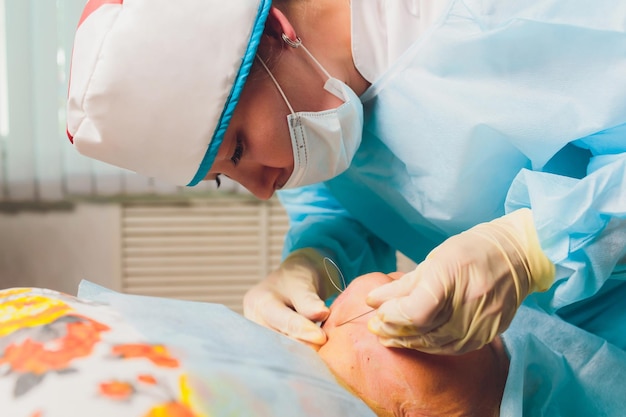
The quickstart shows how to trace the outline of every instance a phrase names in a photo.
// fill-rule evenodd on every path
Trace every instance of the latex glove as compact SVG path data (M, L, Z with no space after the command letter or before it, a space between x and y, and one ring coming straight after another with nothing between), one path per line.
M368 323L369 329L378 336L383 345L391 347L404 347L437 354L462 354L479 348L492 340L509 326L519 306L526 296L534 291L544 291L551 286L555 275L555 267L541 250L530 209L522 209L490 222L480 224L458 235L449 238L431 252L415 270L406 274L397 280L373 290L367 298L367 303L378 310L376 314Z
M323 258L315 249L300 249L289 255L283 262L279 268L245 294L243 304L245 317L257 323L305 343L317 350L327 341L326 333L314 322L323 321L329 316L329 310L318 294L320 287L324 285L324 275Z

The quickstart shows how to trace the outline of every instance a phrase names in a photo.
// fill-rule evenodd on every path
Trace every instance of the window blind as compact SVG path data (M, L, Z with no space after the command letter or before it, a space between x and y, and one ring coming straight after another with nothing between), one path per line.
M172 186L80 155L70 143L66 135L65 109L68 85L67 85L74 34L86 0L0 0L0 201L53 201L75 196L108 196L150 194L201 194L215 189L214 182L206 182L193 188ZM222 189L238 192L243 188L226 180Z
M284 238L288 225L287 215L276 199L261 201L256 199L225 195L211 200L205 199L191 200L183 204L148 203L142 202L124 204L122 210L122 221L121 252L122 256L121 289L127 293L219 303L223 304L237 312L242 312L242 302L245 292L279 266Z

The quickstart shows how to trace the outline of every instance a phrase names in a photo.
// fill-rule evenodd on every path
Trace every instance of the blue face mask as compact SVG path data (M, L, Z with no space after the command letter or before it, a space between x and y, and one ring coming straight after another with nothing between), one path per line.
M363 125L363 107L360 100L351 88L339 80L332 77L300 42L294 43L290 41L290 46L301 47L328 77L323 88L345 102L337 108L318 112L295 112L286 97L272 73L263 61L256 55L276 86L291 112L287 118L294 157L294 170L283 189L309 185L331 179L345 171L349 166L361 142Z

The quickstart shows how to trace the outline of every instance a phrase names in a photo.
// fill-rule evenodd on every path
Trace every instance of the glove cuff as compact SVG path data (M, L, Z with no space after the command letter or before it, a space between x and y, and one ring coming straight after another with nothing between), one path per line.
M524 249L526 259L529 271L529 293L545 291L550 288L554 281L555 275L555 266L544 253L541 247L534 223L532 212L529 208L522 208L504 216L501 219L504 223L513 228L516 233L514 235L519 237L519 243Z

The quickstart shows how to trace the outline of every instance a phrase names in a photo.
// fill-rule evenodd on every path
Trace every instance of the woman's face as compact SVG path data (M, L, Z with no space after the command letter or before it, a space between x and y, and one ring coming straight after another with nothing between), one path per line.
M341 382L350 390L365 401L379 416L406 416L427 414L431 412L446 416L465 415L470 408L489 407L490 413L499 403L506 376L499 370L503 352L496 353L490 346L463 356L438 356L407 349L386 348L379 343L376 336L367 329L368 314L343 325L339 324L371 309L365 302L368 292L392 279L383 273L372 273L360 277L352 282L331 306L331 314L323 326L329 340L321 348L318 353Z
M257 60L255 61L225 134L223 142L206 179L210 180L221 174L239 183L260 199L268 199L287 182L294 168L293 153L287 119L290 110L269 76ZM259 56L276 56L267 64L295 111L319 111L337 107L341 104L340 100L323 89L326 78L305 55L303 51L287 47L283 48L278 54L272 53L270 47L263 41L259 48Z

